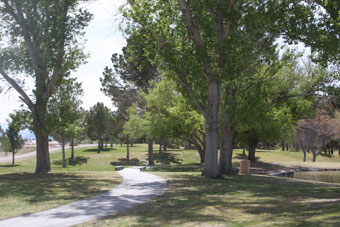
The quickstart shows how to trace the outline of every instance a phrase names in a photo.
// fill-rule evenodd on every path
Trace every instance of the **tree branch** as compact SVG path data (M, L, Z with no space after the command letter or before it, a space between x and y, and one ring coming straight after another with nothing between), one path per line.
M61 70L64 59L65 51L65 34L66 30L65 29L65 25L66 21L62 21L62 28L60 32L62 33L62 36L58 39L62 41L58 44L60 45L58 49L57 60L56 68L54 70L52 74L51 78L48 82L47 87L48 88L47 93L47 97L49 97L54 93L56 86L57 81L60 75ZM62 9L58 3L57 6L61 12L61 18L67 18L67 13L68 9L65 5ZM65 20L67 19L62 19Z
M32 112L34 109L34 105L29 97L23 89L18 85L16 81L11 78L2 70L0 70L0 73L7 82L21 95L20 98L29 108Z
M34 66L35 71L40 73L42 71L40 66L41 58L38 48L35 46L31 39L31 37L29 31L26 24L25 23L26 20L23 15L21 8L20 2L16 0L14 1L17 12L17 15L15 12L13 8L8 2L8 0L4 0L5 7L7 8L9 13L20 26L22 34L27 45L28 51L29 54L32 60L33 68Z
M195 44L199 52L204 48L204 45L202 40L201 33L199 27L196 22L192 16L188 3L184 0L177 0L179 4L181 12L182 12L185 19L186 23L187 30L190 38ZM208 82L211 78L211 67L205 58L205 56L204 55L201 59L203 67L203 74Z
M178 83L185 87L185 88L190 96L194 98L192 99L197 108L199 108L199 110L203 113L205 113L206 110L204 105L196 98L194 97L197 97L194 93L193 89L184 81L179 79L176 79Z

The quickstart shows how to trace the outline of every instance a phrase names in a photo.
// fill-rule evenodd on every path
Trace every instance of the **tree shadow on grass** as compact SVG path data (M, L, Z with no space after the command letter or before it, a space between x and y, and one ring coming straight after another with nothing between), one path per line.
M148 171L152 171L173 172L202 172L203 168L203 164L197 163L192 163L188 164L180 165L176 165L157 167L158 166L148 169Z
M334 157L334 154L324 153L320 153L320 156L330 158Z
M8 168L20 166L21 165L14 164L16 165L0 165L0 168Z
M327 185L320 187L320 184L300 182L289 179L272 177L243 175L233 176L227 176L218 180L209 179L201 177L197 174L187 174L172 174L167 182L168 188L165 194L154 199L150 202L106 218L114 224L115 219L119 218L118 222L124 220L131 218L134 225L153 226L181 226L192 225L199 223L203 226L208 225L225 225L226 221L229 225L248 226L256 224L259 226L267 225L324 226L340 224L340 216L336 215L313 219L313 215L334 214L339 213L340 203L339 197L340 189L338 186Z
M9 174L0 174L0 198L18 197L17 199L29 202L30 203L37 203L49 201L53 201L76 200L85 198L103 192L101 188L110 185L115 185L119 183L118 179L113 178L111 179L102 179L93 177L74 175L75 174L57 173L40 174L26 173L11 173Z
M67 165L71 165L73 166L85 164L88 162L89 158L89 157L80 156L76 156L76 157L73 158L75 159L67 158L66 161ZM53 161L53 164L62 166L62 160L55 160L57 161Z
M168 153L169 152L164 152L162 153L154 153L154 158L155 162L157 162L163 164L180 164L182 163L182 159L178 158L178 154Z
M129 160L129 163L126 158L120 158L118 162L111 162L110 164L114 166L119 166L123 165L130 166L139 166L147 164L143 161L139 161L141 160L134 158Z
M104 148L99 152L109 152L117 149L114 148ZM98 152L98 149L96 148L91 148L93 149L87 149L83 151L85 152Z

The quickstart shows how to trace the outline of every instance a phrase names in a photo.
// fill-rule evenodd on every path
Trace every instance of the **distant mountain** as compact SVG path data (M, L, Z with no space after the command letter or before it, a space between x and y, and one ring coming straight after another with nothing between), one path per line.
M33 139L35 138L34 133L27 129L23 130L20 133L23 139ZM4 123L0 123L1 128L4 130L6 130L8 126L8 123L6 122Z

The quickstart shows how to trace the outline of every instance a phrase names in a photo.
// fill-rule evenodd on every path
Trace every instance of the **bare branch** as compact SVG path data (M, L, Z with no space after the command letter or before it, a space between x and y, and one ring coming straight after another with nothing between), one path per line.
M34 105L29 97L23 89L18 85L16 81L11 78L2 70L0 70L0 73L7 82L21 95L20 99L29 107L29 109L33 111L34 109Z

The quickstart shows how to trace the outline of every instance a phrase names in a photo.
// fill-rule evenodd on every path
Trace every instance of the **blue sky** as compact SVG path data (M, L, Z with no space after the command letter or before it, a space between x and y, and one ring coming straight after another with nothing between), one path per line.
M122 48L125 44L125 40L117 29L117 15L119 6L125 2L125 0L99 0L87 3L85 6L90 12L94 14L94 18L90 24L86 29L86 33L85 37L87 41L85 45L85 51L90 53L90 57L87 59L88 63L80 67L77 71L73 73L73 76L77 77L79 81L83 83L84 94L83 101L83 107L87 109L98 102L104 102L104 104L113 109L110 99L103 94L100 90L101 85L100 84L99 79L105 66L111 66L111 55L114 53L120 53ZM19 100L17 93L13 90L12 90L0 95L0 125L4 124L10 113L11 113L16 109L20 109L22 104ZM26 90L28 94L32 88L33 81L28 81L27 84L30 87Z

